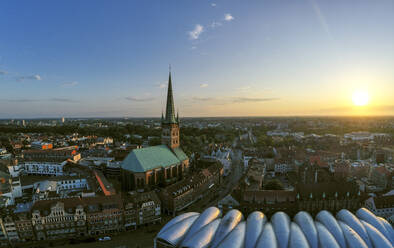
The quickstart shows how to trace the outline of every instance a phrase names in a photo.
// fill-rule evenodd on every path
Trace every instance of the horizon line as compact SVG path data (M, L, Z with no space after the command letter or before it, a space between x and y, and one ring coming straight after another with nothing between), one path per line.
M390 118L394 118L394 115L320 115L307 114L303 115L261 115L239 116L199 116L190 116L180 117L180 119L207 118L298 118L296 117L305 118L309 117L330 118L338 118L338 117L342 118L346 117L359 118L372 118L381 117ZM85 117L73 117L61 116L59 117L35 117L25 118L21 117L11 118L0 118L0 120L41 120L39 119L48 120L59 119L63 118L68 119L128 119L126 118L135 119L159 119L162 117L152 116L147 116L143 117L137 116L119 116L105 117L101 116Z

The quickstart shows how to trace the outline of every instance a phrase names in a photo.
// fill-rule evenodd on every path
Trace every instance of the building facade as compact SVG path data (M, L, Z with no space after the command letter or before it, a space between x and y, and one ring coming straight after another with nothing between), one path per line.
M54 162L27 162L20 164L19 165L23 173L29 175L45 175L56 176L60 176L64 175L63 168L67 163L67 161L64 161L60 163Z

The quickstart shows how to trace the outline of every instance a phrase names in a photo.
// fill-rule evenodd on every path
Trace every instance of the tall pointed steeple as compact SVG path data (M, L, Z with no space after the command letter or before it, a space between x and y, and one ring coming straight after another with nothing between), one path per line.
M175 112L173 95L171 77L171 70L170 68L169 75L168 86L167 99L166 108L165 121L163 121L167 124L173 124L177 123L175 116Z
M166 144L169 148L174 149L179 147L179 126L178 117L176 117L174 103L172 87L171 73L171 69L170 67L169 76L168 87L167 98L166 109L164 118L162 121L162 144Z

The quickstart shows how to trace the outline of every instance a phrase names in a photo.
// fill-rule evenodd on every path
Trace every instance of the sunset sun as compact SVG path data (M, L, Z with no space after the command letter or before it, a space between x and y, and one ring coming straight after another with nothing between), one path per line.
M369 101L369 97L368 92L364 91L357 91L353 93L352 98L353 104L356 106L363 106L367 105Z

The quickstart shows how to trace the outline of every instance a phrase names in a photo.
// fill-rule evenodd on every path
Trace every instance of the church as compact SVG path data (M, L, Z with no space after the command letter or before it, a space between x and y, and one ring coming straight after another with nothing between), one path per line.
M165 117L162 113L161 121L162 129L161 139L163 144L139 149L134 149L124 160L121 165L122 177L122 186L124 190L132 190L141 189L147 186L154 186L160 184L164 185L173 183L179 179L188 171L189 165L189 159L180 147L179 136L180 138L179 115L175 116L175 111L171 78L171 71L169 75L166 108Z

